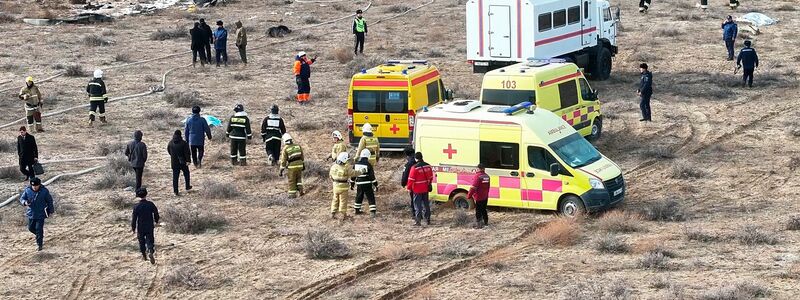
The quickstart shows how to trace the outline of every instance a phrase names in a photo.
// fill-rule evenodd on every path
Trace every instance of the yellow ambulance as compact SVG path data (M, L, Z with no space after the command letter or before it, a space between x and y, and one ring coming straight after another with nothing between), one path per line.
M365 69L352 76L348 98L348 113L349 141L351 145L356 146L362 135L361 129L363 125L368 123L372 126L374 136L379 139L382 151L401 150L410 145L414 129L414 118L417 112L426 106L431 106L452 97L452 92L445 89L438 69L424 60L405 61L395 60L386 63L369 69Z
M526 62L515 64L487 72L483 79L480 99L482 103L492 105L515 105L525 101L533 103L538 107L554 112L581 134L591 141L599 138L602 132L602 115L600 111L600 102L595 91L591 87L580 68L562 59L552 59L540 60L530 59Z
M626 188L620 167L597 151L590 143L556 114L527 102L511 106L486 105L474 100L457 100L432 107L417 115L414 140L415 149L423 154L424 160L432 166L435 172L435 177L431 199L443 202L451 201L458 208L469 208L472 204L466 198L477 164L482 163L491 179L488 205L516 208L555 210L566 216L576 216L585 212L593 212L614 206L623 201Z

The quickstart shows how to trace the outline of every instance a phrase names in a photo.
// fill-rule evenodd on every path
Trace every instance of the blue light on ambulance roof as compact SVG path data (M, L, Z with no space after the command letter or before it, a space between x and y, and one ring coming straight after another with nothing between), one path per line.
M505 109L505 110L502 111L507 115L511 115L521 110L526 109L532 105L534 104L526 100L526 102L522 102L520 103Z
M367 70L365 69L367 68L362 68L361 71L362 74L365 74Z

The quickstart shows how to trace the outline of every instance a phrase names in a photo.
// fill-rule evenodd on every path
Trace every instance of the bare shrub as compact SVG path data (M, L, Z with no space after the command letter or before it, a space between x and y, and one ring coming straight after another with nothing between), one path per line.
M189 234L198 234L203 233L209 230L221 229L229 222L220 214L206 208L202 208L195 205L186 205L184 206L167 206L164 211L166 223L165 228L169 231L174 233Z
M108 155L107 160L107 166L109 171L115 174L121 175L126 174L134 172L133 171L126 157L120 153L116 154Z
M638 231L642 229L642 218L640 215L626 212L613 211L603 215L598 221L599 228L605 231L610 232L625 233Z
M456 209L454 212L453 217L453 222L451 226L451 227L456 228L464 228L469 227L473 220L471 216L467 214L468 213L464 210L460 209Z
M280 194L272 195L265 198L263 205L267 207L279 206L280 207L291 207L296 206L300 204L296 199L289 198L287 194L282 193Z
M296 130L303 131L307 131L320 129L322 126L322 124L317 122L308 122L308 120L304 121L296 124L295 125Z
M151 34L149 39L153 40L161 41L168 40L177 39L189 37L188 30L180 27L174 27L176 28L159 29Z
M178 287L187 288L193 290L200 290L206 288L208 285L208 280L199 274L198 268L191 266L180 266L169 271L164 278L165 285L169 287Z
M102 140L97 146L95 153L100 156L107 156L115 153L119 154L123 153L124 149L126 145L124 142L114 141L116 142L110 142L106 140Z
M119 210L127 210L132 208L136 203L135 199L130 198L132 197L127 197L120 194L113 194L108 196L107 201L108 204L111 208Z
M305 162L304 176L315 177L327 180L329 177L329 167L325 164L318 161L309 160Z
M669 278L665 276L659 276L654 278L652 282L650 283L650 287L657 289L663 289L667 288L674 283L673 282L670 278Z
M657 269L662 270L668 268L668 260L669 258L660 252L648 252L639 259L638 264L639 267L645 269Z
M398 5L393 5L388 7L385 11L387 13L393 13L397 14L406 12L412 9L408 6L403 4L396 4Z
M318 24L322 22L316 17L312 15L313 16L308 16L304 18L304 23L309 24Z
M7 225L18 226L18 227L22 226L26 226L28 221L27 217L25 215L25 209L21 206L16 206L19 208L9 209L0 209L0 224Z
M391 244L386 246L379 251L379 256L385 259L392 260L407 260L414 259L418 257L423 256L428 254L429 250L426 246L422 245L413 245L407 247L401 244Z
M348 299L368 299L370 295L369 291L363 288L355 288L348 290L345 294L345 298Z
M233 80L238 81L246 81L251 80L251 76L247 74L235 74L232 76Z
M87 76L87 72L79 65L70 65L65 68L65 76L72 77L83 77Z
M703 19L702 15L697 14L693 13L686 13L682 14L676 14L673 16L673 20L680 21L699 21ZM678 2L681 3L683 2Z
M794 6L796 5L788 4L784 4L776 8L777 11L795 11L798 9Z
M711 234L707 232L697 229L686 229L684 232L688 240L693 241L697 241L706 243L717 242L723 240L722 236L715 234Z
M652 146L645 151L643 155L647 158L666 159L672 159L676 157L674 151L667 147L659 146Z
M561 299L580 300L612 300L625 300L632 299L632 293L633 289L628 285L628 282L622 280L618 280L611 283L601 282L590 280L578 282L576 285L571 285L563 288L561 294Z
M799 230L800 230L800 216L792 216L788 221L786 225L786 230L794 231Z
M159 80L157 77L150 74L146 75L145 75L143 79L146 82L160 82L160 78Z
M643 208L642 214L646 220L655 221L678 222L686 220L687 214L679 202L672 200L664 200L651 203Z
M684 33L680 30L675 28L665 27L663 28L659 28L654 31L653 35L657 37L676 37L681 35Z
M700 299L705 300L744 300L765 297L767 297L771 295L769 288L759 283L746 282L742 281L742 282L735 283L713 289L702 294Z
M461 99L469 99L478 100L480 93L480 86L471 85L458 82L454 83L449 86L453 91L454 97Z
M534 233L537 240L544 245L565 247L575 245L579 240L581 236L580 229L575 219L559 217L549 222L542 227L537 229Z
M340 3L332 3L330 7L337 11L345 11L349 10L346 6Z
M189 108L195 106L203 106L204 102L200 95L198 91L175 91L173 92L168 92L164 94L163 98L166 102L175 106L179 108Z
M526 277L518 277L516 278L507 278L502 280L501 285L502 287L514 290L521 291L535 291L536 283L532 278Z
M333 236L330 232L323 229L324 230L315 230L307 232L303 246L307 256L313 259L338 259L350 257L351 252L348 246Z
M135 184L135 176L131 173L126 173L122 174L111 171L106 171L101 173L98 179L92 183L93 188L98 189L124 188Z
M234 184L226 182L207 181L203 186L205 187L202 191L203 196L208 198L219 199L230 199L235 197L239 195L239 192Z
M16 22L16 18L8 14L4 13L0 13L0 24L7 23L11 23Z
M606 253L618 254L621 253L626 253L630 251L630 247L625 240L615 235L611 234L607 234L600 237L596 242L595 249L601 252Z
M400 48L396 53L397 56L401 58L412 58L415 56L414 53L419 51L415 48L407 48L403 47L405 48Z
M400 190L393 193L385 199L387 208L392 211L409 211L410 207L410 199L408 191L404 190Z
M19 171L16 167L4 167L0 168L0 179L15 179L20 178L22 174Z
M37 262L39 263L48 261L53 259L57 257L57 254L51 252L45 251L40 251L35 253L32 257L32 261Z
M449 258L453 258L458 259L473 256L478 252L472 249L468 243L462 239L455 239L453 240L449 240L442 246L441 254Z
M319 99L331 99L335 97L335 94L329 89L322 89L316 93L316 97Z
M427 38L430 43L438 43L445 39L447 37L446 36L443 31L433 29L427 33Z
M437 49L430 49L427 54L427 57L434 58L438 58L447 56L441 51L442 50Z
M732 237L744 245L752 246L764 244L770 245L774 245L779 242L779 238L777 237L775 232L766 231L766 230L758 226L754 225L746 225L734 233Z
M314 41L319 40L319 38L313 34L311 33L305 33L300 35L299 35L297 39L299 40Z
M705 171L698 166L683 160L679 160L672 164L671 170L670 177L678 179L685 179L700 178L706 175Z
M359 72L363 69L367 69L383 64L385 60L381 57L377 56L357 56L352 60L347 63L342 74L344 78L351 78L355 74ZM291 97L294 99L294 96Z
M787 132L790 136L795 137L800 137L800 128L793 126L788 128L787 127Z
M338 48L333 51L333 56L339 63L344 64L345 64L351 61L354 57L354 53L348 48Z
M88 35L83 38L83 43L88 46L106 46L111 45L111 42L107 39L101 36L95 35Z

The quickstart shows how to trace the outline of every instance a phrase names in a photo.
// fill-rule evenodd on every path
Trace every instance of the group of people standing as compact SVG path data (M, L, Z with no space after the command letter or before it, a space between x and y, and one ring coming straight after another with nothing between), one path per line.
M216 66L219 67L221 63L227 66L228 62L227 44L228 38L228 30L225 28L222 19L216 22L217 30L212 30L210 26L201 17L190 30L192 57L193 67L197 65L198 56L203 67L206 63L212 64L211 44L214 44ZM235 44L238 49L242 63L246 65L247 63L246 49L247 43L247 34L242 21L235 22L236 30L236 39Z

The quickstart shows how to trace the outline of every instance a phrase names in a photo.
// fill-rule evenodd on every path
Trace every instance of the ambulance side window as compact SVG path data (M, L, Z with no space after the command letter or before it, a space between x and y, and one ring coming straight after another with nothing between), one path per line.
M528 154L529 166L536 169L545 171L549 171L549 166L554 163L559 163L546 149L539 147L532 146L528 146Z
M581 94L583 100L592 101L593 95L593 91L586 80L586 79L582 78L580 79L579 79Z
M428 98L428 106L431 106L439 102L440 100L439 85L439 81L435 81L430 83L426 86Z
M558 86L560 97L561 109L567 108L572 106L577 105L578 101L577 87L574 79L558 84Z
M513 143L491 142L480 141L480 162L488 168L501 169L510 169L517 170L519 167L519 145Z
M378 100L379 94L375 91L353 91L353 102L354 112L378 112Z

